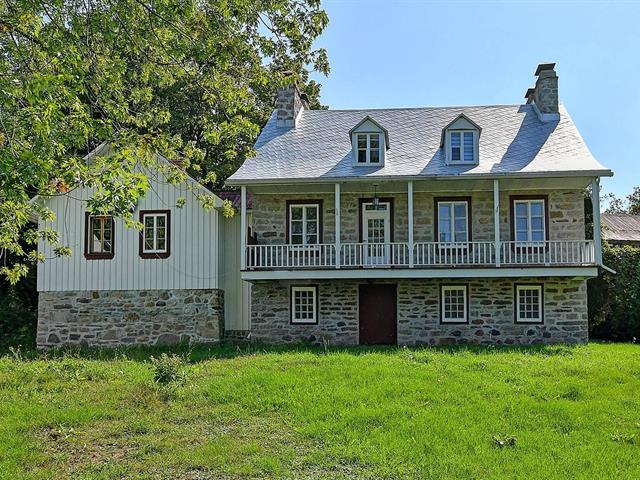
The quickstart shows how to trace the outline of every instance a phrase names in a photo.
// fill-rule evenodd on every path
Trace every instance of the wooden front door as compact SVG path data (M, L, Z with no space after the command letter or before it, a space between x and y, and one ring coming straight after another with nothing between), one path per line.
M397 341L396 298L396 284L361 284L359 287L359 343L363 345L395 345Z

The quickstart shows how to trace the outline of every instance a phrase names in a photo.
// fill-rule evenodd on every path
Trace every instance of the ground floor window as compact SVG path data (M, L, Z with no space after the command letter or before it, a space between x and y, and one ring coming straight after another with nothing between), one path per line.
M521 323L543 323L543 285L539 284L527 284L525 285L515 285L515 321Z
M441 285L441 293L440 297L441 311L441 323L467 323L468 319L468 285Z
M316 324L318 321L318 317L317 313L318 309L317 286L291 286L291 324Z

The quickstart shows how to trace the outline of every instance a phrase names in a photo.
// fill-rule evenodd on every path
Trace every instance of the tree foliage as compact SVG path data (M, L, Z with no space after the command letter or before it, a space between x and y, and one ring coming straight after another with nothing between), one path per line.
M618 197L614 193L610 193L604 196L610 202L605 212L606 213L616 214L625 213L636 215L640 215L640 187L634 187L633 191L623 199Z
M588 281L588 301L590 334L594 337L615 340L631 340L640 338L640 247L628 246L613 246L604 241L603 246L603 263L615 270L616 274L605 271L601 272L599 276Z
M131 220L132 207L148 188L147 178L139 171L141 166L165 171L173 183L184 181L184 170L157 161L156 152L182 165L189 173L217 186L252 152L253 142L268 115L276 88L294 82L310 95L312 104L319 106L319 85L308 80L309 69L328 74L329 68L325 51L312 46L329 21L318 0L23 0L5 1L0 8L0 251L9 252L20 261L1 270L13 283L27 272L25 261L43 260L32 250L39 237L56 244L59 233L26 228L30 217L51 218L52 213L30 200L35 195L64 195L80 187L91 187L96 192L88 203L89 211L109 213ZM85 156L106 139L112 143L111 155L86 160ZM69 254L64 245L59 245L59 254ZM32 247L23 248L22 238Z

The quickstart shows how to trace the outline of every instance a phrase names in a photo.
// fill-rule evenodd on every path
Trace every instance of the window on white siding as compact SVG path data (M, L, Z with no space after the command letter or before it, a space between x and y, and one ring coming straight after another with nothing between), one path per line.
M450 142L451 162L458 163L456 162L465 163L476 163L474 135L474 132L470 131L450 131Z
M293 286L291 289L291 323L304 324L314 324L318 322L317 311L317 286Z
M86 258L101 259L113 258L114 252L114 222L112 217L107 215L91 215L87 214L87 225L85 254Z
M515 302L516 318L516 322L525 323L543 323L543 285L516 285L515 293L516 297Z
M168 250L167 242L168 222L167 213L145 213L142 215L143 231L143 253L166 253Z
M441 319L442 323L466 323L468 316L468 304L467 285L441 285Z
M459 242L467 242L469 238L468 225L468 201L443 201L438 203L438 242L442 243Z
M357 151L357 164L372 164L376 165L380 164L381 157L380 148L380 133L356 133Z
M546 237L545 224L545 203L544 199L535 199L533 200L514 200L515 229L515 241L522 242L540 242L544 241Z
M310 245L319 243L320 219L320 204L291 204L289 207L289 243L293 244Z

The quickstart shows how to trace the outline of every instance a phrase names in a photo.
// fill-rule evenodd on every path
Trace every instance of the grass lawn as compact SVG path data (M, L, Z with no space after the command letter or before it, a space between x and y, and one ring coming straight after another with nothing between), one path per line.
M161 350L96 351L17 356L9 354L0 359L0 479L111 479L116 478L155 479L312 478L547 479L551 478L640 479L640 345L594 344L579 347L402 349L320 349L310 348L270 349L223 347L172 350L188 358L183 382L162 387L154 379L154 368L148 358Z

